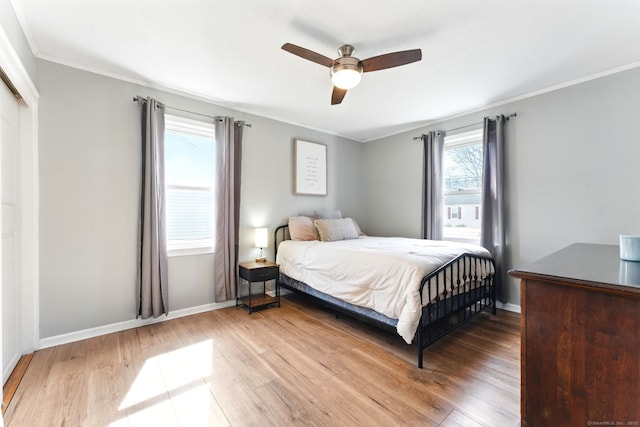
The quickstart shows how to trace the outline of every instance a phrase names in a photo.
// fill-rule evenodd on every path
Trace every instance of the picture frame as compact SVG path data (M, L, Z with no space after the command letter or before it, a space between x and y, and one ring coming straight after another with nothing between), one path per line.
M293 190L294 194L298 195L327 196L327 145L298 139L295 139L293 146Z

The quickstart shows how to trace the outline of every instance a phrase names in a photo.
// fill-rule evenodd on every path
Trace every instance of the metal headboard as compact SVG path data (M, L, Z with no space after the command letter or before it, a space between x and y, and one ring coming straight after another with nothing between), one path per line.
M278 247L281 242L285 240L290 240L291 238L289 233L289 229L288 224L284 224L277 227L274 232L275 257L277 257L277 253ZM273 258L276 259L278 258Z

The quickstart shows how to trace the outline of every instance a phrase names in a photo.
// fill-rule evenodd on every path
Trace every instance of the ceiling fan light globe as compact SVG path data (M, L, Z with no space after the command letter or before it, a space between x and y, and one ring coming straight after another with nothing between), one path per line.
M333 69L331 75L333 85L339 88L348 90L358 85L361 79L362 73L361 69L346 68L342 68L337 70Z

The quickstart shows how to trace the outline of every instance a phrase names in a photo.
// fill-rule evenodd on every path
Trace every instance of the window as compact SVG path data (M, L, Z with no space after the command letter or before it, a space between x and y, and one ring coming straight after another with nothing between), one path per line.
M443 236L444 240L466 241L480 243L480 216L482 169L483 156L482 151L482 129L471 131L445 137L444 164L444 202L445 216Z
M214 221L214 198L215 158L214 125L207 123L174 116L165 116L165 167L167 242L167 247L170 255L181 255L213 252L215 234Z

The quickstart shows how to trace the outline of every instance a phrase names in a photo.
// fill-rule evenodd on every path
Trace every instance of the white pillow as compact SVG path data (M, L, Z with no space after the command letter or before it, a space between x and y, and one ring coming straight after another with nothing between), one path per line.
M315 224L320 236L320 241L327 242L343 240L354 239L358 238L358 233L351 218L344 218L342 219L319 219L315 220Z

